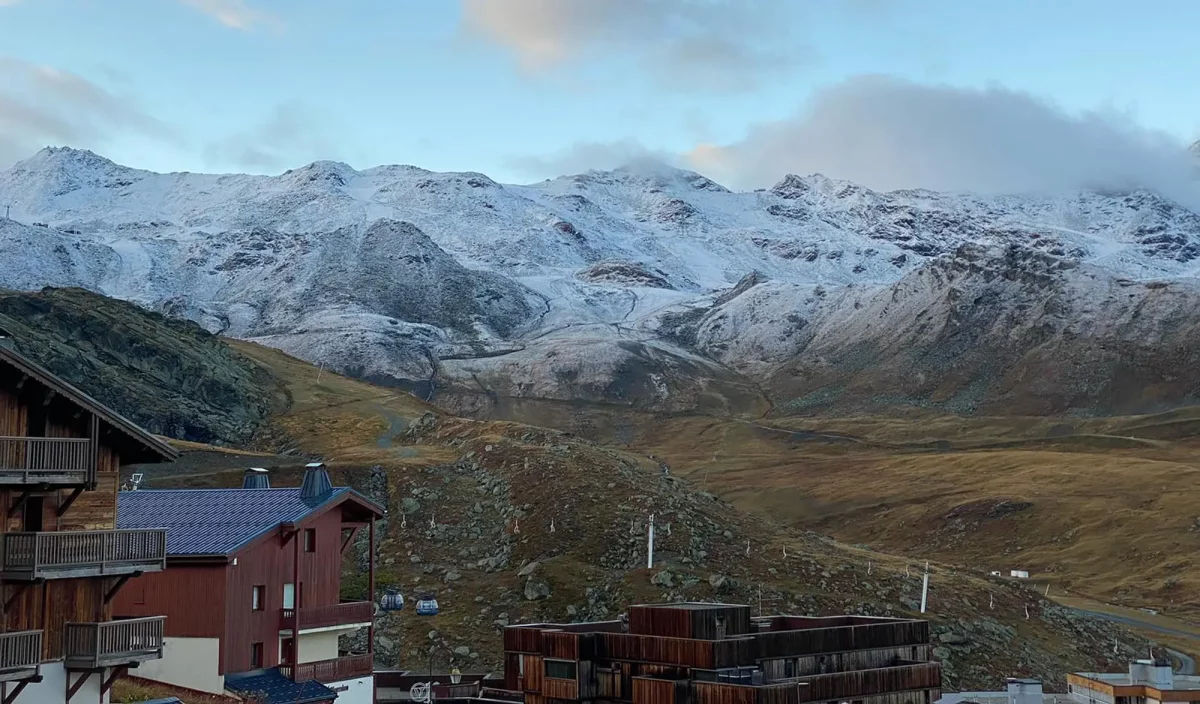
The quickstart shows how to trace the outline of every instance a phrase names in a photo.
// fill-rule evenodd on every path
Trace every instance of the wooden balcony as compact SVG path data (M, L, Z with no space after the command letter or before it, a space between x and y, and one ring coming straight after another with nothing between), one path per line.
M161 659L163 654L165 617L160 616L99 623L67 623L64 627L64 661L67 668L86 670L133 664L151 660Z
M301 632L312 629L368 624L373 621L374 607L373 602L344 602L336 605L317 607L303 607L299 609L299 627ZM289 631L293 630L296 611L292 609L281 609L280 631Z
M0 436L0 486L83 486L95 481L95 458L92 441L85 438L41 438Z
M117 576L164 570L166 560L166 531L161 529L144 530L69 531L53 532L30 532L8 533L3 535L3 555L0 561L0 580L33 580L103 576Z
M0 682L29 679L39 675L43 650L43 632L39 630L0 633Z
M302 663L298 665L284 664L279 667L281 674L297 682L315 680L323 683L327 683L370 676L373 674L373 663L371 654L358 654L325 660Z

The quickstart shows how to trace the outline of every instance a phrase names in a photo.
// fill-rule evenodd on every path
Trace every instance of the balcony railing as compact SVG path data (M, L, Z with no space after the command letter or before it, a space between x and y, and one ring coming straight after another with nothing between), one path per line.
M284 676L297 682L315 680L323 683L327 683L369 676L373 674L373 663L371 654L357 654L332 659L303 663L296 665L288 664L280 665L279 669Z
M99 623L67 623L64 627L64 660L67 667L73 669L91 669L131 664L151 660L161 659L163 653L165 617L150 617Z
M165 569L166 553L166 531L162 529L143 530L70 531L54 532L25 532L4 534L1 578L9 580L66 578L131 574Z
M374 606L373 602L345 602L340 604L318 607L303 607L299 609L300 630L341 626L369 623L373 622ZM296 610L286 608L281 610L280 630L289 631L293 629Z
M43 632L38 630L0 633L0 681L9 681L30 678L38 675L43 652Z
M93 480L95 467L91 440L76 438L40 438L0 436L0 485L84 485Z

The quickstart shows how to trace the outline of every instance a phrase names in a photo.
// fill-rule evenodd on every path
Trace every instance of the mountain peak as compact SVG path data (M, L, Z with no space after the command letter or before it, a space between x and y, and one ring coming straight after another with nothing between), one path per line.
M64 146L47 146L29 158L19 162L17 166L29 169L41 169L50 166L61 168L87 168L98 169L125 168L106 158L86 149L80 149Z

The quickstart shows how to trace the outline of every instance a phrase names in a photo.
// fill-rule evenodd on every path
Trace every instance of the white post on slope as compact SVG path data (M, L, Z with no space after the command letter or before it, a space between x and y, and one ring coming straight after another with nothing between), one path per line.
M648 525L648 537L647 560L647 569L653 568L654 544L655 527L654 526L654 514L650 514Z
M1048 584L1047 583L1044 596L1047 597L1048 597L1050 589L1050 585Z
M928 563L927 561L923 578L921 604L920 613L926 613L929 578Z

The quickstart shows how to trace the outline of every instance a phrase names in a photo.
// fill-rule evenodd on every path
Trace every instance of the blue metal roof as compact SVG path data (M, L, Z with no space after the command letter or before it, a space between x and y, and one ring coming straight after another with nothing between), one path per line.
M319 702L333 702L338 695L335 691L315 680L300 682L294 682L281 674L278 669L273 668L265 670L247 673L226 675L224 688L241 695L260 695L266 697L262 704L307 704Z
M123 529L167 528L167 556L210 555L230 555L256 538L286 522L295 522L352 490L342 487L316 499L301 499L299 488L142 490L118 493L117 527Z

